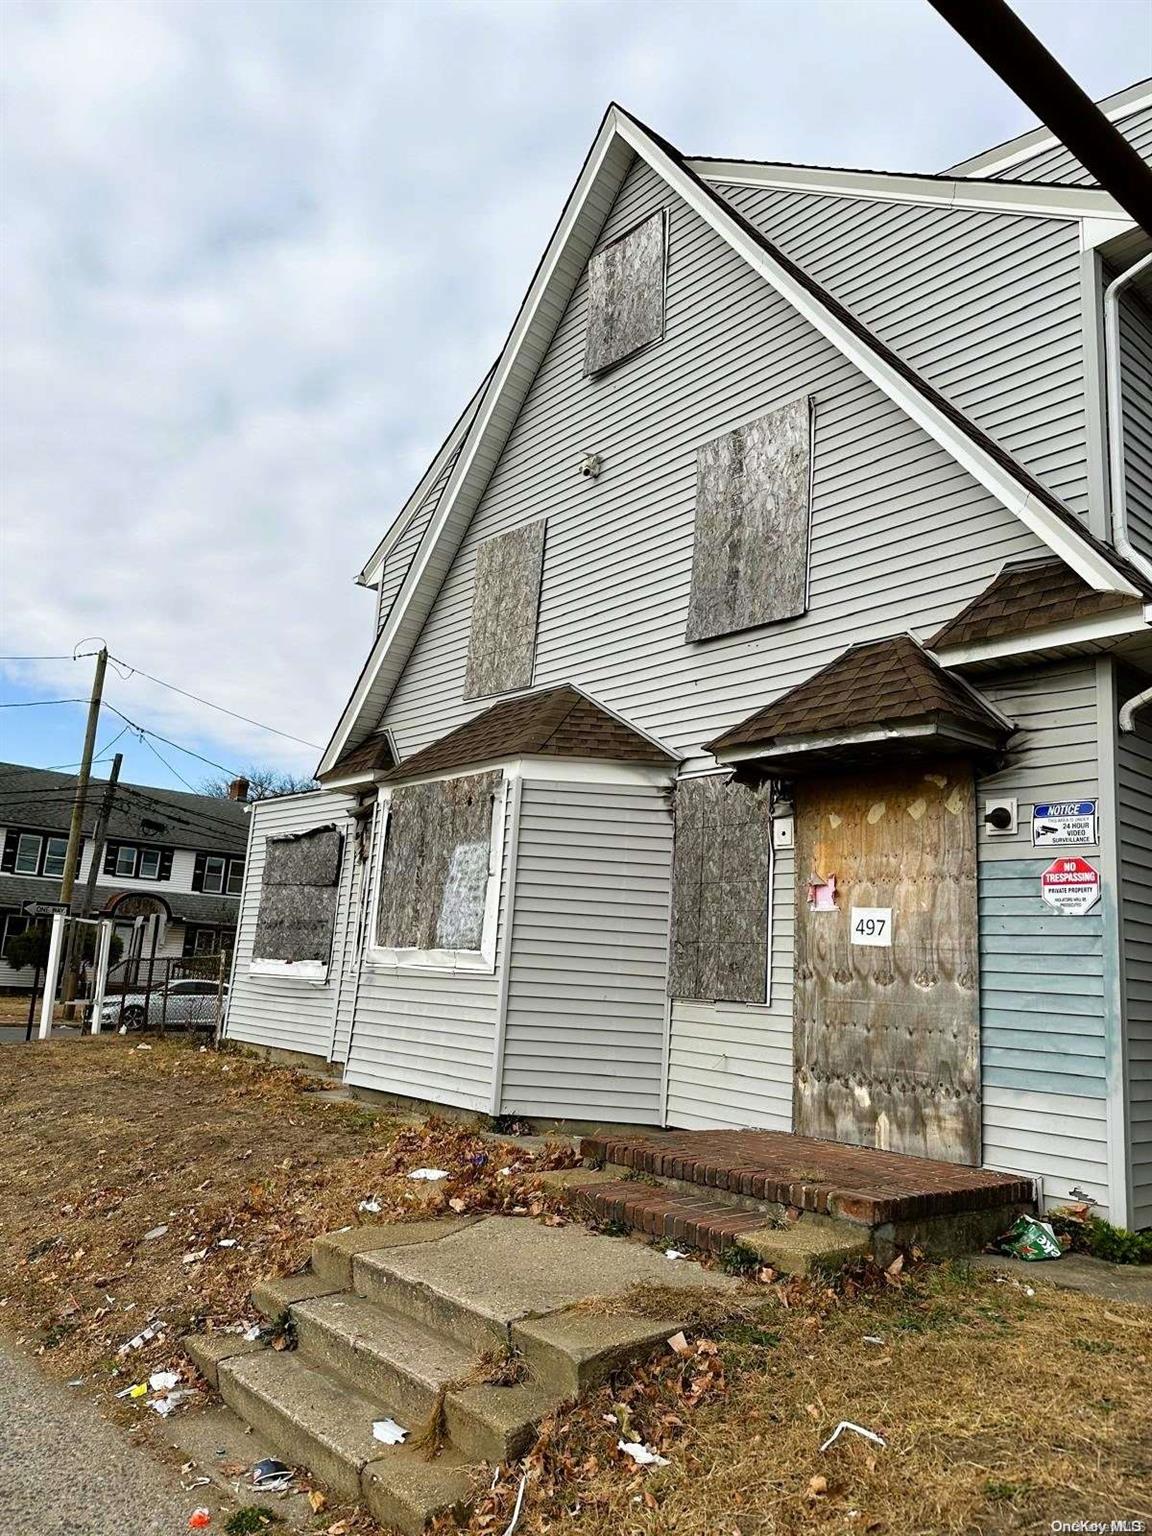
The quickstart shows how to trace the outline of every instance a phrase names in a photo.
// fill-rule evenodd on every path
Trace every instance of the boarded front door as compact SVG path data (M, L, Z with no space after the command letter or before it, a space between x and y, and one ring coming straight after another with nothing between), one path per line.
M950 760L918 767L810 778L796 784L797 929L794 1017L794 1129L802 1134L976 1165L980 1160L980 1103L975 816L973 772L967 763ZM808 880L835 880L835 905L811 900Z

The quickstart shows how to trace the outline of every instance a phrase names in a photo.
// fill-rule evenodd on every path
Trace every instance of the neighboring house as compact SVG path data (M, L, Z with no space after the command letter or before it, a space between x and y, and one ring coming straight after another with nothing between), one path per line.
M123 783L116 786L91 909L92 915L111 915L123 943L123 959L204 956L232 950L248 831L247 805L231 800ZM7 942L31 922L24 909L27 902L55 902L59 897L76 783L74 775L5 763L0 765L0 989L29 989L34 979L30 969L14 970L6 960ZM86 889L93 855L93 834L105 784L95 778L90 785L83 824L84 838L73 900L74 911Z
M1152 282L1146 272L1119 294L1119 397L1107 402L1106 284L1152 243L1044 130L936 177L686 157L615 106L603 123L499 359L359 579L378 592L376 639L318 770L323 789L255 806L227 1028L231 1038L341 1062L348 1084L468 1110L597 1123L790 1130L1034 1175L1051 1202L1082 1189L1118 1222L1152 1223L1152 711L1120 713L1152 681ZM1152 145L1152 92L1134 88L1104 106L1143 153Z

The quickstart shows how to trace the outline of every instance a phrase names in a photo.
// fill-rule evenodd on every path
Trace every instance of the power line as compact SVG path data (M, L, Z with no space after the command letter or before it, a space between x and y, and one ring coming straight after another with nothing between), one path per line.
M52 705L79 703L87 703L87 699L79 698L67 698L63 699L54 699L30 701L5 702L0 704L0 708L42 707Z
M76 658L71 655L0 655L0 661L41 661L72 660Z
M141 732L141 740L168 771L176 777L190 792L196 792L191 784L162 755L147 737Z
M150 736L220 771L235 777L239 776L236 771L204 756L160 734L143 727L133 721L109 702L104 705L123 720L141 737Z
M134 673L158 685L243 722L316 750L322 750L318 744L303 739L220 705L147 673L118 657L109 657L121 665L129 668L129 674Z

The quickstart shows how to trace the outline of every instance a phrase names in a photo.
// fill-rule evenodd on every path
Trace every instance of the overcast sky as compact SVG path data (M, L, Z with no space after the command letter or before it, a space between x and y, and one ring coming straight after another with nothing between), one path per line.
M689 153L932 171L1034 126L1028 114L922 0L420 0L189 0L5 0L3 7L2 281L2 653L65 654L93 634L133 665L312 742L324 744L372 640L372 597L351 583L497 351L607 103L616 98ZM1152 72L1152 37L1146 0L1019 0L1022 16L1096 98ZM310 771L318 752L251 729L135 678L111 678L108 696L126 714L229 768L255 761ZM0 711L0 756L48 767L77 759L84 711L63 705ZM6 701L86 694L92 662L0 663ZM177 783L146 748L128 738L125 779ZM211 770L162 746L161 750L193 784ZM123 722L108 716L100 735L107 742Z

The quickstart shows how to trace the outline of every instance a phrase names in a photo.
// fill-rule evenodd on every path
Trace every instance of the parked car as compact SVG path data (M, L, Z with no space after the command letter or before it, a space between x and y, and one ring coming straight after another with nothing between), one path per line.
M227 1000L228 986L224 984L222 1001L220 984L215 980L202 978L181 978L155 988L151 993L139 992L111 996L105 999L101 1013L101 1031L123 1027L130 1032L150 1028L183 1029L214 1029L223 1002Z

